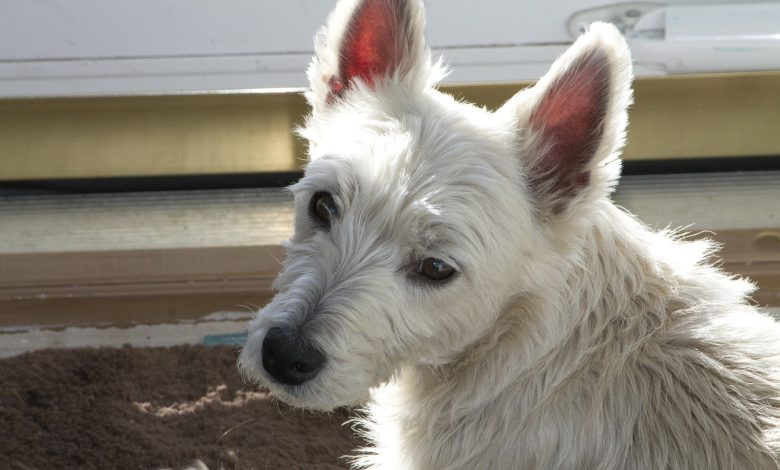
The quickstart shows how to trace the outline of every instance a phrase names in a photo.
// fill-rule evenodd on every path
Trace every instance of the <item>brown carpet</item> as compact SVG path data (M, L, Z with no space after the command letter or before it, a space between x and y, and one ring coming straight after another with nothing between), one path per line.
M349 418L346 411L324 414L297 411L268 398L267 394L242 383L235 366L237 349L229 347L180 346L171 348L147 348L46 350L0 360L0 467L14 469L136 469L181 468L200 458L212 469L333 469L347 467L342 457L359 444L348 425L342 425Z

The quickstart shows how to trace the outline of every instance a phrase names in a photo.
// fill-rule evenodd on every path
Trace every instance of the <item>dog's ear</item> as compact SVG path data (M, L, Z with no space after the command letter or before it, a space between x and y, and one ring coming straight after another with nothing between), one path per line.
M308 71L311 90L309 98L316 112L318 107L327 105L340 97L358 81L370 87L376 86L383 79L390 78L402 81L414 88L424 87L427 83L431 68L430 53L425 44L423 35L425 22L422 0L341 0L331 14L326 27L319 32L315 40L315 55Z
M620 171L619 152L624 143L628 107L631 103L631 58L626 43L616 28L609 24L595 23L552 65L550 70L535 86L520 93L507 102L499 112L510 113L513 124L517 126L519 148L527 170L527 180L533 196L542 212L549 215L570 213L587 201L606 195L614 188Z

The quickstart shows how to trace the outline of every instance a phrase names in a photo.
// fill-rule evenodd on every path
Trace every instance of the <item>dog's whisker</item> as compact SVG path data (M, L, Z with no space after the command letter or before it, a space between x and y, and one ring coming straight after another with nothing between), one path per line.
M218 442L222 440L235 430L238 429L243 426L252 422L257 421L257 418L252 418L245 420L233 426L221 434L217 441L219 441Z
M254 313L258 312L260 309L260 307L256 305L249 303L251 304L238 304L237 307L238 307L247 311L247 312Z
M267 251L266 249L266 254L272 258L279 266L282 266L283 265L283 261L279 259L276 255L272 250L268 249Z

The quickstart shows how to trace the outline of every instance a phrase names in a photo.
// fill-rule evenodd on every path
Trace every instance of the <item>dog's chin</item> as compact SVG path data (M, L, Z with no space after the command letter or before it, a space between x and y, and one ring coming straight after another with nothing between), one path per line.
M328 412L340 407L348 407L367 401L365 400L354 400L334 399L324 393L318 392L315 387L305 386L289 386L272 383L266 385L273 397L293 407L316 411Z
M365 403L370 397L368 388L362 393L351 390L346 390L342 387L338 387L334 390L325 385L326 380L315 379L300 385L293 385L281 384L264 374L264 376L252 379L258 386L268 389L273 397L293 407L316 411L331 411L337 408L354 406Z

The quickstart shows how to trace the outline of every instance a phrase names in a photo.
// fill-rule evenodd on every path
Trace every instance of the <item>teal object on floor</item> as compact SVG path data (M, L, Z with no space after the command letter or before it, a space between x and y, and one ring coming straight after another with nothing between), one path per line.
M203 338L203 344L206 346L229 345L229 346L242 345L247 341L247 332L242 332L222 334L208 335Z

